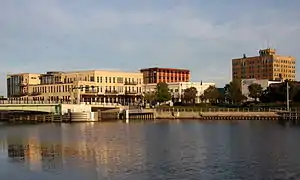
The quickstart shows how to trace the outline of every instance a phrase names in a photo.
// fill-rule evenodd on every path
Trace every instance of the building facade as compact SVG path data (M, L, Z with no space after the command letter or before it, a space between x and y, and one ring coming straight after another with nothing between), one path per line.
M184 94L184 90L189 88L194 87L197 89L196 102L196 103L200 103L201 101L200 97L209 86L215 86L215 83L211 83L193 82L171 82L166 84L168 84L168 87L172 96L173 102L182 102L182 101ZM154 84L145 84L145 88L144 86L145 92L154 92L156 89L157 84L153 83Z
M260 86L264 89L262 90L266 90L271 84L282 83L282 81L273 81L265 80L249 79L242 79L241 82L241 90L242 94L248 98L248 100L255 100L249 97L249 91L248 87L252 84L257 84L262 85Z
M39 84L39 74L23 73L19 74L13 74L8 76L7 79L7 93L8 97L19 97L28 94L29 84Z
M134 103L142 98L143 86L143 74L138 72L125 72L115 71L93 70L87 71L61 72L48 72L44 74L29 74L27 79L24 80L24 74L7 75L7 86L8 98L20 99L23 100L46 101L69 102L89 102L112 103L118 103L123 104Z
M264 49L259 51L259 56L248 57L244 54L242 58L232 59L232 79L260 79L275 80L286 79L291 80L295 80L296 74L296 58L289 56L284 56L277 54L275 49Z
M144 82L145 84L149 84L163 82L169 83L174 82L189 82L190 80L190 70L184 69L165 68L161 68L155 67L153 68L141 69L140 72L143 73Z

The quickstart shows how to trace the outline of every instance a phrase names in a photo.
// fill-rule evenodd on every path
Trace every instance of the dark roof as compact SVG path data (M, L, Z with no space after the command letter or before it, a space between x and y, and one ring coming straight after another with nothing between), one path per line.
M189 72L191 71L187 69L173 68L168 68L156 67L152 67L150 68L146 68L139 70L142 71L157 70L172 70L181 71L185 71Z

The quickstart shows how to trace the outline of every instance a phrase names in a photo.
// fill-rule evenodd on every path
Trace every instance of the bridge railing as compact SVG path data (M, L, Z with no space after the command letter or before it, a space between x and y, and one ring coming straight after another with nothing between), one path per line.
M78 104L68 101L39 101L27 100L0 100L0 105L3 104ZM116 107L122 105L118 103L111 103L95 102L80 102L80 104L93 105L99 105L105 107Z

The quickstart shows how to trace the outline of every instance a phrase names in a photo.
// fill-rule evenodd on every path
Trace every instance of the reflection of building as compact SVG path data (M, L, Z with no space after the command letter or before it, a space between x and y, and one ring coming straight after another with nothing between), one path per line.
M141 73L143 73L144 83L147 84L151 83L168 82L189 82L190 80L190 71L186 69L181 69L167 68L163 68L153 67L155 68L140 69Z
M296 58L289 56L284 56L276 54L276 49L265 49L259 51L259 56L248 57L247 58L245 54L242 58L232 59L232 78L235 79L266 79L270 80L285 79L295 80L295 74L296 76L295 67Z
M175 82L171 83L167 83L170 91L173 98L174 102L181 102L182 98L184 94L184 90L191 87L195 87L197 90L197 94L196 103L199 103L200 101L200 97L209 86L215 86L215 83L211 83L193 82ZM145 84L145 92L148 92L155 91L157 84Z
M248 97L249 93L248 87L252 84L257 84L262 85L260 86L264 89L263 90L267 89L267 86L268 88L270 84L279 83L281 83L281 81L274 81L264 80L248 79L245 79L241 80L241 88L242 94L249 98L250 101L252 99Z
M61 143L59 141L58 144L49 143L45 143L42 141L48 141L44 138L49 136L49 131L38 132L39 129L31 128L29 135L26 131L21 131L21 133L25 133L21 137L17 137L13 136L13 138L9 135L7 139L8 149L8 157L12 158L13 160L17 160L17 162L21 162L32 171L38 171L42 169L44 171L61 169L63 165L62 156L62 146L57 145ZM60 130L59 132L51 131L51 137L58 136L59 140L61 139ZM16 132L11 132L14 134Z
M22 159L25 164L26 162L26 164L30 170L40 170L41 166L41 152L40 143L37 139L31 138L30 137L26 143L25 142L9 139L8 140L8 157L15 159Z
M61 72L48 72L45 74L22 74L8 75L7 80L8 98L18 98L22 100L51 101L73 101L78 100L88 102L106 102L117 103L115 102L124 103L133 102L139 99L142 93L143 73L111 71L95 70L91 70L89 71Z

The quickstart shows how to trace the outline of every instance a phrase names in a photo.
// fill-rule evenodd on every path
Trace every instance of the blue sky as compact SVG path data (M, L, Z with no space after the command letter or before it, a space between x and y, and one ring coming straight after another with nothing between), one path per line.
M300 58L300 13L298 9L300 5L300 1L294 0L255 0L249 1L225 0L163 0L129 0L125 1L119 0L102 1L96 0L0 0L0 84L0 95L5 93L6 73L29 72L40 72L56 70L91 69L120 69L137 71L141 68L156 66L164 67L187 68L192 71L192 81L216 82L219 87L231 80L231 58L241 57L244 52L248 55L256 55L259 49L266 47L266 41L281 54L291 55Z

